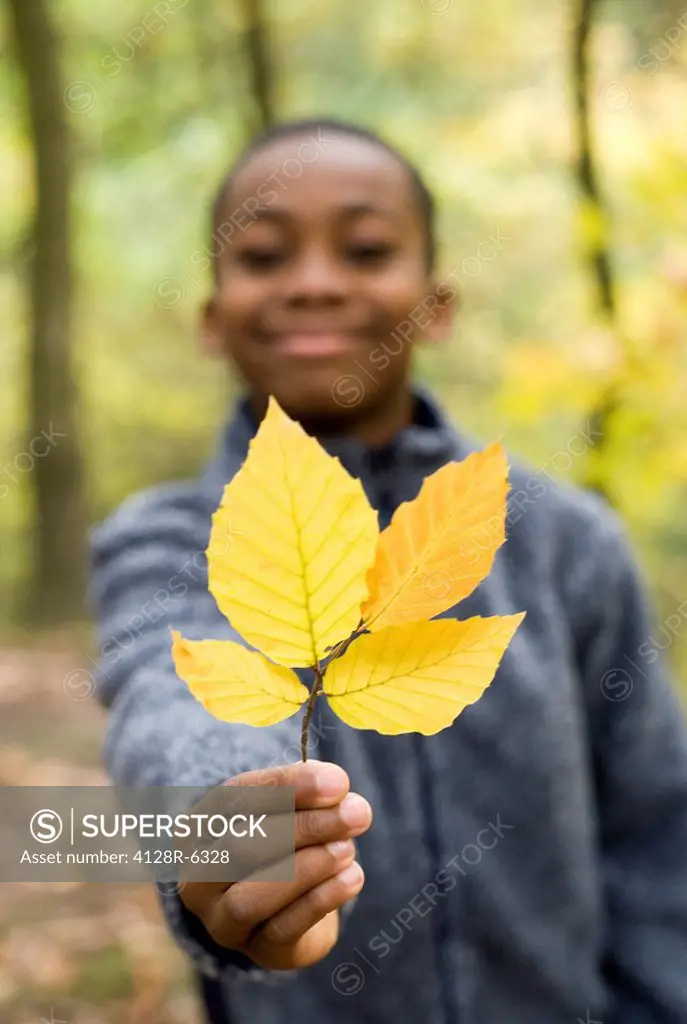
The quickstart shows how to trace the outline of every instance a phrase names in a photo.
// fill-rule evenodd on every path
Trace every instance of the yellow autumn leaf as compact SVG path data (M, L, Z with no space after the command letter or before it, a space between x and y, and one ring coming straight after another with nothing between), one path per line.
M172 630L172 653L177 673L187 684L194 697L215 717L223 721L259 726L268 726L284 720L294 714L308 698L309 692L292 670L273 664L261 654L232 641L209 640L195 641L185 639L179 632Z
M476 617L463 621L448 619L415 622L364 635L352 643L344 655L329 665L324 678L324 691L334 712L351 727L372 730L388 735L417 732L430 736L449 726L466 706L478 700L493 679L501 659L525 612L507 616Z
M505 524L508 465L502 445L494 443L481 452L471 454L461 462L448 463L426 479L416 499L399 505L388 527L380 535L375 562L368 574L369 596L361 609L366 627L373 632L392 625L434 617L466 598L490 572L496 551L505 539Z
M214 515L208 553L209 587L221 612L251 645L261 650L273 661L286 666L308 666L325 657L328 649L349 635L360 622L360 607L367 594L366 573L373 560L379 534L376 512L370 507L360 482L349 475L337 458L332 457L270 398L267 413L250 445L246 461L224 491L221 505Z

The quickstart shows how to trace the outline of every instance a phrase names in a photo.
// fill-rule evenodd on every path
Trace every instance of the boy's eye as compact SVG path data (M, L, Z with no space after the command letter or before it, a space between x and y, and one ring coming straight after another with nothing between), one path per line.
M347 247L346 253L347 257L350 261L360 265L373 265L384 261L390 257L394 251L394 247L390 243L384 242L361 242L352 244Z
M237 255L238 260L245 268L253 270L269 270L279 265L286 257L286 250L280 247L253 247L242 249Z

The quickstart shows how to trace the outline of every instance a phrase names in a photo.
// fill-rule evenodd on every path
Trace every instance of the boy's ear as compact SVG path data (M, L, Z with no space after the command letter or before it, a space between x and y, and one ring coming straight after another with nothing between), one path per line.
M450 339L455 318L460 307L460 297L457 287L444 280L435 282L425 301L427 312L426 322L422 328L422 339L431 343L445 343Z
M203 305L201 312L201 343L206 354L213 358L223 358L224 354L223 338L218 321L216 300L212 296Z

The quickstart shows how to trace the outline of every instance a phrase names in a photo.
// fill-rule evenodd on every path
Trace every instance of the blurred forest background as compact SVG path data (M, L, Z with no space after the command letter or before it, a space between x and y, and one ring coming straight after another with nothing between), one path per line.
M98 773L102 719L88 692L65 684L86 662L75 637L84 613L87 523L100 520L133 490L199 471L237 387L218 364L202 360L196 338L197 310L211 283L196 267L208 234L208 204L217 182L251 134L276 118L322 114L349 118L381 131L421 166L440 203L442 274L463 285L463 309L450 347L418 356L420 377L436 389L459 426L488 440L502 438L538 472L596 488L621 512L657 604L653 646L665 649L679 682L687 676L687 0L569 0L543 5L535 0L379 0L375 3L245 0L0 0L0 631L8 640L0 667L4 744L0 761L1 783L105 780ZM72 1024L193 1020L176 987L186 965L168 940L149 896L101 886L57 892L51 905L43 887L15 887L0 920L0 1003L12 1024L60 1013Z

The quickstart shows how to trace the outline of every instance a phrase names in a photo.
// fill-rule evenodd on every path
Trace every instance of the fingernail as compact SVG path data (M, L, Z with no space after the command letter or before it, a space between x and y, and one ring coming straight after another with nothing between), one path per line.
M360 794L349 793L340 804L340 815L345 825L350 828L365 828L369 823L371 819L371 808L367 801Z
M327 844L328 851L335 857L342 860L353 854L353 845L350 840L344 840Z
M359 885L363 877L363 873L359 864L355 861L337 875L338 880L342 882L346 887L355 888Z
M316 787L319 794L326 797L335 797L340 795L346 788L346 776L344 770L335 765L326 763L322 763L317 769L316 782Z

